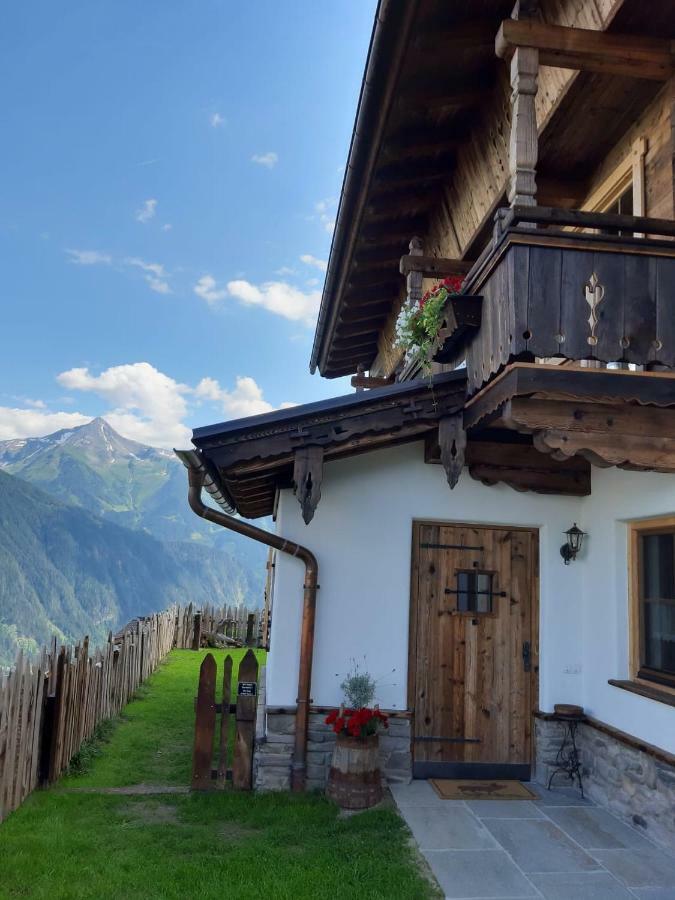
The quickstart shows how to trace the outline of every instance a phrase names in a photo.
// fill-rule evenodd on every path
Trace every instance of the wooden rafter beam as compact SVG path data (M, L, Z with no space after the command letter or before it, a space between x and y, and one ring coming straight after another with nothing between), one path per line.
M416 216L415 217L381 220L365 225L360 232L360 239L366 242L373 243L409 242L412 236L421 233L425 233L427 229L427 216Z
M383 157L390 161L421 157L457 149L461 142L461 138L456 127L441 126L434 128L426 126L406 129L396 133L386 140L382 151Z
M383 183L379 185L375 184L371 193L370 201L366 207L366 211L370 219L382 217L384 218L407 213L411 211L429 209L438 199L437 191L422 188L413 192L407 189L402 189L398 186L393 191L390 185Z
M377 335L364 335L364 336L353 338L353 337L337 339L333 342L334 353L339 353L345 351L349 351L360 352L371 347L377 343Z
M375 326L367 321L360 324L348 324L350 325L341 324L338 326L337 333L340 337L351 338L355 337L366 336L376 342L379 332Z
M351 386L358 389L374 389L387 386L393 383L394 379L393 376L387 377L368 376L364 374L357 374L351 378Z
M472 261L439 257L421 256L408 254L400 257L399 272L406 277L412 271L422 272L423 276L432 278L456 275L466 275L474 264Z
M448 177L453 171L456 155L447 153L418 162L414 161L381 167L377 172L376 179L377 183L397 184L428 181Z
M392 303L391 301L383 301L383 303L363 308L356 304L352 307L343 308L340 319L340 326L344 323L352 325L367 322L372 323L387 315L390 310Z
M434 79L428 82L409 85L399 100L400 105L405 109L412 108L417 112L421 108L431 111L448 110L457 110L473 107L482 102L491 92L493 88L492 84L476 79L473 83L461 84L454 84L451 79Z
M539 64L543 65L661 81L667 81L675 70L675 60L673 42L667 39L627 35L612 34L602 31L553 25L530 19L507 19L502 22L495 40L495 51L498 57L509 59L518 48L532 48L539 51Z
M460 24L445 25L432 23L414 38L413 43L415 50L423 52L430 51L437 54L439 46L443 48L444 53L466 50L473 54L481 50L491 50L494 42L494 24L484 19Z
M395 248L389 247L383 248L359 249L355 256L354 265L357 269L362 270L369 268L377 268L386 267L391 264L395 267L400 257L400 251L397 253Z

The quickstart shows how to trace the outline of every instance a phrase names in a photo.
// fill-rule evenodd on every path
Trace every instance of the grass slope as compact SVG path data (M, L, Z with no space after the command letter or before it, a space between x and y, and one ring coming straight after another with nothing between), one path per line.
M76 787L101 787L145 782L183 784L189 783L193 706L201 654L176 650L149 682L142 697L132 702L86 775L64 779L54 789L36 793L0 827L0 899L26 897L56 900L95 898L102 900L172 900L180 898L258 900L359 898L415 900L440 896L416 866L405 824L392 809L379 809L343 819L335 807L320 795L260 795L230 791L182 796L123 796L65 792ZM216 653L220 671L224 653Z

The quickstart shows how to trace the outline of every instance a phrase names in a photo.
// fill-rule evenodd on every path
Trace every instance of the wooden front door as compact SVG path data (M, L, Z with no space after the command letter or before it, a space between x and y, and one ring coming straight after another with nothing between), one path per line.
M414 530L409 682L410 702L414 712L413 747L415 777L529 777L532 736L532 712L537 700L538 532L532 529L415 523Z

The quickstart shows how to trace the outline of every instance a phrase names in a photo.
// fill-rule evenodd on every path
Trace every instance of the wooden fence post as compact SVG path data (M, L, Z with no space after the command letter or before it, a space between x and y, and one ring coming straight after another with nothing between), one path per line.
M250 613L247 618L246 645L250 647L253 645L254 641L255 619L256 617L254 613Z
M201 615L199 612L194 614L194 626L192 644L192 650L198 651L200 649L201 639Z
M252 789L252 763L254 746L255 724L257 701L257 690L258 662L254 652L249 649L240 664L238 678L236 717L236 732L232 773L234 788L248 790Z
M229 721L231 697L232 657L228 654L224 659L223 678L220 730L219 753L217 771L217 783L219 787L224 787L226 782L227 774L227 767L229 736Z
M211 772L216 715L215 701L216 661L210 652L204 659L200 668L199 686L197 699L195 733L193 751L192 790L207 790L212 787Z

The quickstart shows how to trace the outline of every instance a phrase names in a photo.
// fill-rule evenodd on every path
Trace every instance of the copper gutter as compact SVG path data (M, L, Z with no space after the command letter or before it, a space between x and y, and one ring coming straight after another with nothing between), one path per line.
M202 500L202 491L209 477L196 450L176 453L188 469L189 486L188 501L191 508L201 518L262 543L279 551L298 558L305 564L303 611L300 644L300 654L294 748L291 770L291 789L297 792L305 790L308 726L314 639L316 596L318 585L318 564L316 558L307 548L253 525L248 522L205 505Z

